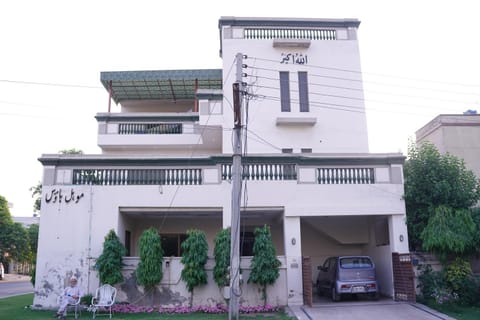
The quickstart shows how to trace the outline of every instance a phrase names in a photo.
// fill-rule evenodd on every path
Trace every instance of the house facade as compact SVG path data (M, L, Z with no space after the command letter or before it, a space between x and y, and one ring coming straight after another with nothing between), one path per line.
M445 114L439 115L420 129L416 131L416 140L417 144L427 141L436 146L440 153L449 153L465 161L466 168L474 172L477 177L480 177L480 115L475 113L455 114Z
M248 282L255 228L268 224L281 266L280 276L274 285L268 287L268 303L281 306L303 304L316 277L318 267L330 255L370 255L375 260L380 291L391 298L395 295L393 253L409 253L403 194L403 154L369 154L357 31L360 21L353 19L287 19L222 17L219 21L221 69L101 72L101 82L113 101L121 106L121 112L97 113L99 154L79 155L43 154L39 160L44 166L42 205L34 304L40 308L51 308L70 275L76 275L85 292L93 292L99 284L94 264L101 252L105 235L113 228L127 249L124 268L125 282L118 285L117 300L140 304L144 303L144 289L136 284L134 271L138 262L138 244L141 233L152 226L161 234L164 250L163 279L156 289L155 303L169 306L188 303L189 294L181 278L180 245L188 230L194 228L206 232L209 248L209 256L213 257L214 239L218 231L232 224L232 156L234 151L232 133L235 122L241 121L242 138L241 255L240 267L242 272L240 305L258 305L262 302L259 287ZM194 305L210 305L224 302L223 291L214 282L212 272L215 262L211 257L207 263L208 284L195 289ZM233 116L236 106L232 86L237 81L242 87L241 118Z

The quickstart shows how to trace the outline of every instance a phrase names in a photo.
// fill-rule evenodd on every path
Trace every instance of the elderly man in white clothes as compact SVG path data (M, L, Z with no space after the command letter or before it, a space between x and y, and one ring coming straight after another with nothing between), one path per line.
M78 286L77 282L78 282L76 277L72 275L69 282L69 286L65 288L62 296L60 300L60 305L58 310L54 317L59 318L61 318L65 316L66 310L68 304L74 304L79 301L79 300L83 295L82 289Z

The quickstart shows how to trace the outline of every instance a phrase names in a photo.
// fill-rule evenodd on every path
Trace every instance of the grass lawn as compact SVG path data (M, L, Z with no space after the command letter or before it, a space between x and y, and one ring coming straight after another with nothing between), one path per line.
M442 304L442 305L431 302L429 303L425 303L427 306L438 311L448 315L458 320L476 320L480 319L480 307L476 306L468 306L470 307L465 306L449 305Z
M25 295L0 299L0 319L5 320L24 320L51 319L55 311L40 311L28 309L28 306L32 304L33 298L33 294L27 294ZM157 313L133 314L122 314L116 313L111 319L122 320L134 319L139 320L160 319L183 320L213 320L228 319L228 314L202 314L198 313L194 314L172 315L166 315ZM241 315L239 319L248 320L291 320L295 318L288 317L284 314L278 313L279 314L259 315ZM81 315L80 319L92 319L92 315L90 312L84 311ZM108 317L101 316L97 319L108 319ZM74 319L73 316L66 319Z

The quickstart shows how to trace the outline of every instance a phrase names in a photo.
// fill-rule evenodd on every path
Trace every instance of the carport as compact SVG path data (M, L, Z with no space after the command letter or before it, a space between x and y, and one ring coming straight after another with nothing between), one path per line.
M413 282L413 271L409 254L399 255L394 253L394 248L390 245L392 235L389 231L392 219L387 215L338 216L331 216L301 217L301 223L304 289L304 303L307 305L318 300L315 284L318 273L318 269L329 256L348 255L368 255L375 261L378 284L381 295L390 299L409 301L415 301Z

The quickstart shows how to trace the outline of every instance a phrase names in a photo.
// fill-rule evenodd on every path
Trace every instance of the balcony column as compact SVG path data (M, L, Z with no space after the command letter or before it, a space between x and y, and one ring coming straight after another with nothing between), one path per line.
M284 216L284 234L287 277L287 281L288 305L303 305L303 293L302 270L302 261L301 238L301 230L300 217L290 217Z

